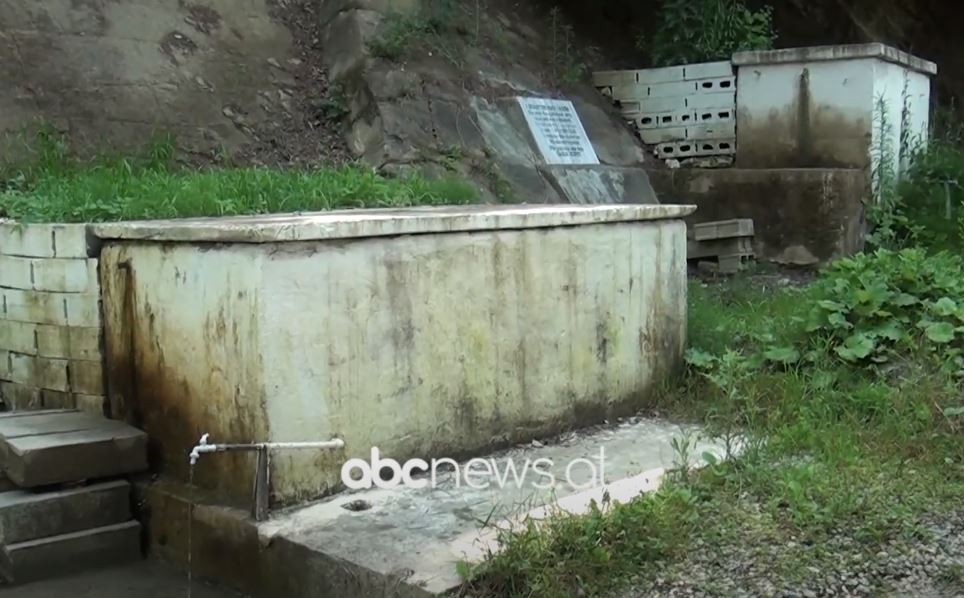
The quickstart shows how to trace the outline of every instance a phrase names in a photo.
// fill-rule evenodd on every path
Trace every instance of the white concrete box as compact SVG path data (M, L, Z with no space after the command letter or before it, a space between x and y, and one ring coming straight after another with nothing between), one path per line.
M274 500L290 504L337 488L341 466L348 458L369 458L372 447L394 459L456 457L633 411L647 393L681 363L686 323L686 229L683 218L696 208L670 205L486 206L381 210L96 225L93 231L102 239L101 266L110 406L114 416L134 420L149 433L156 467L164 474L186 481L188 452L203 432L216 442L345 440L345 450L335 452L280 452L271 456L271 481ZM226 497L244 501L250 496L254 466L250 455L221 454L198 464L195 482Z
M834 167L878 170L882 157L888 160L883 166L899 173L912 145L927 138L931 79L938 72L935 64L878 43L817 47L736 53L732 59L737 71L737 165L745 168Z

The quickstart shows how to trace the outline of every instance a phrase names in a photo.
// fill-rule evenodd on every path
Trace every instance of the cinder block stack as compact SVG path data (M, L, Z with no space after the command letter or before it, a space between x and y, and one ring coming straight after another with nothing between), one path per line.
M650 69L595 72L593 76L595 86L619 107L623 115L637 130L644 143L654 146L654 154L661 159L682 159L696 157L731 156L736 152L736 78L732 64L727 61Z
M697 224L688 228L688 236L687 258L691 261L715 261L715 270L721 273L728 274L738 272L754 257L753 244L754 229L752 219L735 219Z

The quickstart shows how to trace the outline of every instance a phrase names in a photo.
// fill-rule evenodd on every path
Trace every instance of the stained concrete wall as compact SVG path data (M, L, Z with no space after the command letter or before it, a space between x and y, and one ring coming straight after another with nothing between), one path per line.
M732 58L737 67L737 165L742 168L857 168L874 170L882 140L878 139L881 117L886 118L891 130L883 144L892 161L888 166L898 173L901 130L909 137L926 136L930 93L930 78L936 71L936 65L879 44L867 44L738 53ZM907 119L903 118L905 103ZM882 103L884 112L877 110Z
M102 255L111 409L149 431L156 465L164 473L186 480L186 454L202 432L218 442L295 441L343 438L347 449L334 453L278 453L271 462L274 500L290 502L332 490L346 458L367 458L373 445L392 458L459 456L634 410L645 393L679 363L685 335L686 305L684 207L656 205L619 207L477 208L341 214L287 220L283 217L103 226L96 230L107 239ZM249 499L254 462L241 457L217 455L203 459L195 480L226 498Z
M49 225L0 222L0 401L7 410L76 407L96 413L104 413L104 395L101 341L101 319L97 260L88 244L87 226L83 225Z
M716 170L686 169L650 171L650 179L663 201L693 204L699 209L686 220L691 224L737 218L751 218L754 222L754 248L757 259L790 265L812 266L855 253L863 249L865 221L865 201L870 195L866 172L854 169L733 169Z
M294 82L286 62L292 43L288 29L271 19L267 0L43 0L5 0L0 6L0 133L19 130L39 117L69 132L73 141L139 147L156 130L174 133L185 147L200 149L235 145L250 140L253 127L282 113Z

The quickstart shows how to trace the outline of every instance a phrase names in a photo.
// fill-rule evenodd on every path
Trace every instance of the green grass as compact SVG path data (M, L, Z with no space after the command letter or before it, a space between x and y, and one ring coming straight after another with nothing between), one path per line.
M504 550L473 570L464 570L471 593L482 596L605 596L630 583L645 588L657 578L687 577L687 556L694 547L725 553L736 547L779 547L776 556L761 556L767 569L790 584L813 575L811 568L824 569L838 566L842 555L825 547L826 539L844 532L853 544L852 555L873 555L884 546L890 550L920 535L920 517L964 505L964 447L960 409L964 404L959 381L942 369L929 350L894 355L883 367L852 364L836 356L825 335L807 333L808 312L822 287L764 289L747 277L722 285L690 284L690 346L700 350L685 377L656 399L656 406L677 418L700 421L723 438L745 437L747 446L741 454L693 473L679 472L660 492L584 516L557 515L545 524L503 535ZM772 346L794 347L812 359L787 363L763 359L758 356ZM712 357L711 364L700 364L699 353ZM704 589L713 592L711 579Z
M461 181L444 179L432 180L416 176L405 178L387 178L360 166L310 170L276 170L264 168L223 168L200 170L181 167L174 163L172 145L165 143L155 144L141 155L134 157L100 157L90 160L81 160L71 157L62 141L51 137L41 137L29 162L0 170L0 216L27 222L92 222L314 211L348 208L388 207L471 203L477 199L476 190Z

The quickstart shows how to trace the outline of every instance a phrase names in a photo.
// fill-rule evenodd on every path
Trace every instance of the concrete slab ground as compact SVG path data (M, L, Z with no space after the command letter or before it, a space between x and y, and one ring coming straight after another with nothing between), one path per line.
M480 460L458 463L459 470L437 468L434 485L430 474L414 478L415 483L425 482L428 487L375 488L346 492L305 507L276 512L266 521L256 525L244 510L199 504L193 509L193 564L195 575L215 578L257 595L296 598L323 595L354 597L377 595L406 597L439 595L457 588L461 582L455 570L459 560L478 561L490 550L497 550L497 529L544 517L550 511L586 512L592 499L601 502L604 492L620 503L657 488L666 469L679 465L681 456L673 444L687 444L690 465L700 464L705 451L723 457L723 446L700 436L699 429L646 418L632 418L621 423L581 431L489 455ZM183 562L186 552L185 529L187 490L159 482L143 491L153 515L148 527L153 538L164 538L164 545L152 545L154 553Z
M428 591L440 594L460 586L455 564L462 559L477 563L491 550L497 550L495 526L505 527L528 517L543 518L545 505L575 503L588 507L588 501L580 500L592 487L600 500L599 479L603 475L608 487L627 480L631 489L626 499L658 487L660 477L679 460L672 441L689 435L693 446L689 454L696 460L706 450L719 454L719 447L698 437L698 430L642 418L618 426L577 433L554 444L525 446L487 457L481 462L462 464L459 471L440 472L433 487L421 489L405 486L348 493L306 508L280 513L259 529L262 538L282 537L292 542ZM509 483L505 486L484 474L488 470L500 471ZM521 475L527 462L535 466L540 459L543 466ZM555 479L551 487L545 489L549 478L533 471L547 472ZM418 481L430 482L430 477Z
M152 560L119 567L83 573L54 580L38 582L16 587L5 587L0 583L0 595L6 598L182 598L187 595L187 579L185 574L164 563ZM244 594L197 581L192 584L192 598L246 598Z

